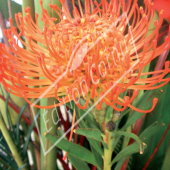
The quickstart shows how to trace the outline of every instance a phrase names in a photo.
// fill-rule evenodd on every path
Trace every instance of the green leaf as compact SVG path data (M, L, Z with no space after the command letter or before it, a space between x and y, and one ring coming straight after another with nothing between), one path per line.
M94 118L91 111L89 111L90 107L88 106L87 108L83 110L78 108L77 106L77 110L80 116L81 119L82 115L84 117L82 118L88 122L90 126L88 127L91 128L100 129L98 124ZM83 104L81 105L83 105L86 103L82 100L79 101ZM87 115L84 116L85 113Z
M92 130L91 128L90 129L88 125L90 124L86 123L85 122L83 119L79 122L79 126L82 128L86 128L84 129L79 129L81 130L76 129L78 130L79 134L86 136L86 137L90 144L100 155L101 155L105 154L103 153L103 149L101 147L100 143L101 141L103 145L106 149L107 147L107 146L102 140L101 136L101 132L99 130L95 129L92 129L97 131L95 131L97 133L95 137L96 137L96 139L92 137L91 131L90 133L89 129ZM78 120L82 115L80 115L81 113L80 114L80 110L77 106L76 109L76 115ZM92 133L93 133L94 136L94 130ZM85 117L89 115L87 113L87 115ZM76 132L77 134L77 131Z
M8 107L8 102L10 97L10 93L7 93L6 101L5 104L5 108L7 120L7 121L11 132L12 128L13 130L11 117L10 115Z
M88 166L85 162L80 159L76 157L71 155L71 154L68 153L67 155L70 161L74 167L78 170L80 169L85 170L90 170ZM59 131L57 131L60 138L63 134L64 136L64 133L62 129L61 128L57 130ZM67 139L65 136L63 139L67 140Z
M99 125L93 117L89 111L89 113L85 113L89 110L87 109L85 109L83 110L79 108L75 105L76 113L76 117L78 121L79 119L79 124L81 128L91 128L100 130L100 129Z
M90 145L92 145L97 152L101 155L105 154L104 153L103 149L101 147L100 142L96 141L96 140L89 138L86 139L89 141Z
M25 166L26 168L26 164L22 165L19 169L18 167L18 170L22 170Z
M96 161L96 165L97 163L100 170L104 169L102 168L103 164L102 165L103 161L103 158L102 160L101 154L99 154L95 148L91 145L91 149L94 155Z
M168 167L170 167L170 160L169 162L170 154L170 143L169 143L167 148L166 155L164 160L163 165L161 170L164 170Z
M123 132L118 132L118 134L125 135L132 138L136 140L137 142L134 143L128 146L119 152L115 158L113 159L112 164L112 165L116 162L123 158L127 157L139 151L139 149L142 154L143 150L146 146L147 145L140 144L139 146L140 140L145 141L145 140L150 138L151 137L156 133L157 133L160 128L160 124L156 123L154 123L154 124L147 128L139 137L139 139L137 136L132 134L133 133ZM117 133L115 132L114 132L115 134Z
M22 14L22 9L21 5L15 2L16 1L11 1L11 8L12 12L11 10L13 21L13 25L16 26L15 17L15 13L17 13L21 12ZM0 0L0 5L1 3L0 7L0 11L1 10L3 15L6 20L10 19L9 18L9 15L8 2L7 0L3 1L5 0Z
M25 109L27 107L28 103L25 103L23 107L21 108L18 118L16 126L17 126L16 129L16 135L17 143L19 146L20 140L20 129L19 128L21 119Z
M160 134L158 133L162 128L160 127L163 127L163 124L158 124L160 123L156 122L154 123L144 130L139 136L140 139L147 144L147 148L143 154L141 155L137 154L133 156L133 159L134 159L135 156L135 159L136 160L132 160L136 163L135 164L137 163L137 169L142 169L148 159L147 157L146 161L145 159L146 155L148 158L148 152L150 150L150 146L148 145L148 141L152 141L152 139L155 134ZM136 159L137 156L138 159ZM140 163L139 161L140 159Z
M26 139L23 150L23 155L25 156L27 152L28 145L30 140L31 134L35 125L35 123L40 115L40 111L39 111L34 118L34 120L28 130L27 136Z
M139 166L139 161L141 165L138 169L143 168L144 164L145 165L149 158L153 153L158 143L166 129L170 121L169 116L170 118L170 98L169 94L170 84L169 82L168 84L158 90L162 90L162 95L158 98L158 102L155 108L152 112L152 114L147 114L144 124L143 129L145 129L152 124L157 121L160 123L164 123L166 125L164 126L160 126L158 125L157 131L154 136L153 134L152 137L153 138L148 138L148 141L146 138L146 142L149 149L146 149L146 150L142 156L134 155L134 160ZM151 164L148 167L149 170L151 165L155 160L156 160L161 157L166 153L168 144L169 142L170 131L169 131L162 143L160 147L152 160ZM154 134L154 129L153 132Z
M87 137L88 140L95 149L102 155L103 155L103 151L100 145L100 141L102 143L105 148L107 148L107 144L103 141L101 136L102 134L99 130L95 129L85 128L87 129L78 128L80 129L76 129L75 133L80 134L78 135L82 135L86 137Z
M128 146L119 152L113 160L112 159L111 165L112 165L116 162L125 157L127 157L139 151L139 144L136 142Z
M17 167L16 163L13 162L15 161L13 161L9 158L5 156L3 156L5 155L0 152L0 163L1 163L6 166L10 168L12 169L10 170L15 170Z
M136 122L138 120L144 115L144 113L134 112L132 112L128 119L126 123L121 129L121 131L125 130L130 126Z
M156 122L154 123L144 130L139 136L139 137L142 141L146 141L151 137L157 133L158 133L159 130L161 130L161 126L165 125L163 124L158 124L158 122Z
M90 170L90 169L87 164L88 163L86 163L80 159L71 155L72 154L67 154L68 157L73 166L77 169L75 170Z
M80 117L84 115L85 114L86 114L86 117L85 115L84 119L88 124L89 128L97 129L100 130L100 129L96 121L90 113L87 113L87 115L85 111L81 110L80 111Z
M1 93L4 98L4 94L3 89L1 83L0 85L0 93L1 91L0 95Z
M70 154L76 157L92 164L96 166L97 166L94 156L90 151L81 146L74 143L68 141L64 139L60 139L62 140L56 144L56 146L65 151L69 154ZM48 133L47 132L46 137L55 144L57 140L58 140L61 138L54 135Z
M112 150L116 153L118 153L121 148L122 144L123 140L122 142L121 136L115 136L113 141L112 144Z
M113 138L114 136L115 135L122 136L122 135L127 137L132 138L140 145L143 144L143 143L138 136L133 133L120 131L115 131L117 132L113 132Z
M113 109L110 105L109 108L108 107L105 119L106 122L110 120L110 119L113 115Z
M101 134L102 134L99 130L95 129L86 128L88 129L77 128L79 129L76 129L75 133L88 137L94 139L98 141L103 142L102 137L101 139Z

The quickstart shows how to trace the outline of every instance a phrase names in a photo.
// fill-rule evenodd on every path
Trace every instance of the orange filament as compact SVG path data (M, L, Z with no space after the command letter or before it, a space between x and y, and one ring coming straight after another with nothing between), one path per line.
M155 105L149 110L145 111L135 108L131 104L137 95L139 90L150 90L158 88L169 82L170 78L164 78L170 71L169 62L166 62L163 70L148 72L143 72L144 67L170 47L170 35L166 36L163 43L159 44L156 42L164 36L166 32L159 34L160 29L163 21L163 10L159 14L159 21L155 20L155 29L147 36L149 30L149 26L153 18L155 11L153 4L150 0L144 0L145 8L139 7L136 0L130 0L126 3L121 0L110 0L109 4L106 0L102 0L100 4L97 1L85 0L84 4L85 8L84 13L80 0L78 2L80 13L72 0L74 18L72 18L63 0L60 0L63 10L55 5L50 4L51 9L59 15L60 22L55 24L56 18L50 17L47 12L43 7L43 1L41 0L42 16L41 20L45 24L42 31L38 24L38 14L35 15L35 23L30 14L30 8L25 9L26 15L24 18L21 13L15 14L16 24L21 33L18 33L16 27L13 26L13 19L9 19L11 29L3 30L9 41L10 46L8 49L4 44L0 44L0 81L9 92L18 96L24 97L29 104L33 104L27 99L32 98L41 98L55 97L61 102L54 105L46 106L35 105L35 107L42 108L52 108L68 102L74 100L78 107L85 109L89 104L91 98L96 102L96 108L100 110L103 102L111 106L118 111L123 111L126 107L130 107L135 110L145 113L153 109ZM130 97L126 96L123 100L119 96L127 90L131 90L134 94ZM83 106L78 102L80 97L86 102ZM25 49L18 45L19 40L25 48ZM27 41L25 43L21 38L23 35ZM13 35L17 36L18 40L13 39ZM122 108L117 108L118 104ZM152 77L155 73L156 76Z

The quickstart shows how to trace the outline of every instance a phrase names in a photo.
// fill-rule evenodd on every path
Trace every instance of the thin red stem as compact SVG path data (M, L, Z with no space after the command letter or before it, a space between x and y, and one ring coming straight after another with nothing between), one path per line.
M126 170L127 168L127 167L130 157L128 157L124 163L121 168L121 170Z
M85 138L85 136L81 136L80 139L79 145L82 146L83 146Z
M96 166L92 165L91 170L97 170Z

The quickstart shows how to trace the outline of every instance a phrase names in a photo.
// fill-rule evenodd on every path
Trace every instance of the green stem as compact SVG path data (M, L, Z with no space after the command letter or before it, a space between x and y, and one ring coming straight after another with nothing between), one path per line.
M112 151L112 144L113 140L112 136L111 138L112 134L106 130L105 135L105 136L104 140L108 147L108 149L106 148L104 148L104 155L103 159L104 163L104 170L111 170L111 165Z
M18 167L21 167L23 164L22 160L20 156L14 143L13 142L13 141L9 133L8 129L7 129L5 124L1 116L0 117L0 128L7 143L10 149L14 159L15 159L16 163L17 163ZM23 170L26 170L26 168L23 168Z
M24 10L26 7L30 7L31 11L30 11L32 19L35 21L35 11L34 0L30 0L26 1L27 0L22 0L22 12L24 17L26 15L24 11Z
M42 109L39 110L41 111L40 118L40 126L41 136L42 142L41 140L42 144L41 142L40 154L41 166L41 170L45 170L45 156L43 151L43 147L45 151L45 144L46 140L44 134L46 131L46 126L44 121L44 117L42 116L44 116L44 112L46 112ZM40 100L40 105L47 105L47 99L45 98Z
M55 134L57 129L56 126L53 121L51 113L53 111L49 109L46 118L45 122L44 120L44 115L46 111L41 109L40 122L40 127L42 143L43 146L45 151L47 151L50 147L51 149L52 144L47 140L46 139L44 135L47 131L46 126L47 126L52 129L50 132L51 133ZM56 165L57 153L56 148L52 148L52 149L45 157L42 146L41 149L41 170L56 170ZM40 4L38 0L36 0L35 3L35 9L36 11L39 15L38 22L39 26L43 31L43 22L39 19L42 17L41 12L42 14L42 10ZM59 19L58 15L49 7L49 0L43 0L43 6L47 11L49 15L50 16ZM54 104L54 98L53 101L52 101L51 97L50 99L45 99L45 98L40 100L40 105L44 105L45 106ZM53 4L56 4L60 9L61 7L61 3L57 0L53 0ZM52 102L50 102L51 100Z
M54 147L53 143L46 138L45 149L46 151L46 147L48 149L52 147L53 147L51 151L45 156L45 170L56 170L57 168L56 160L57 158L57 147ZM49 109L47 114L46 117L46 121L48 121L48 123L46 125L48 130L50 130L50 133L56 135L57 133L58 119L58 115L57 108L52 108L54 109ZM56 99L52 98L48 98L48 105L51 105L55 103L53 102L57 103Z

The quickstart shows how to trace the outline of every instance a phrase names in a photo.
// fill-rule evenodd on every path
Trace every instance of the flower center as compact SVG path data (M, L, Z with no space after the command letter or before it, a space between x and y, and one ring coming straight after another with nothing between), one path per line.
M82 77L82 78L86 77L86 79L97 79L101 78L100 82L104 82L107 78L108 79L115 81L123 74L125 70L130 67L130 57L129 52L127 47L128 41L128 36L124 36L122 31L125 27L116 21L114 17L110 15L108 17L107 15L101 18L97 15L87 15L82 18L74 19L72 22L66 19L61 21L54 29L55 31L52 38L53 46L55 50L67 63L63 66L51 66L51 72L56 75L63 73L68 67L69 69L68 77L74 77L76 73L78 78ZM91 81L89 85L92 84L92 80Z

